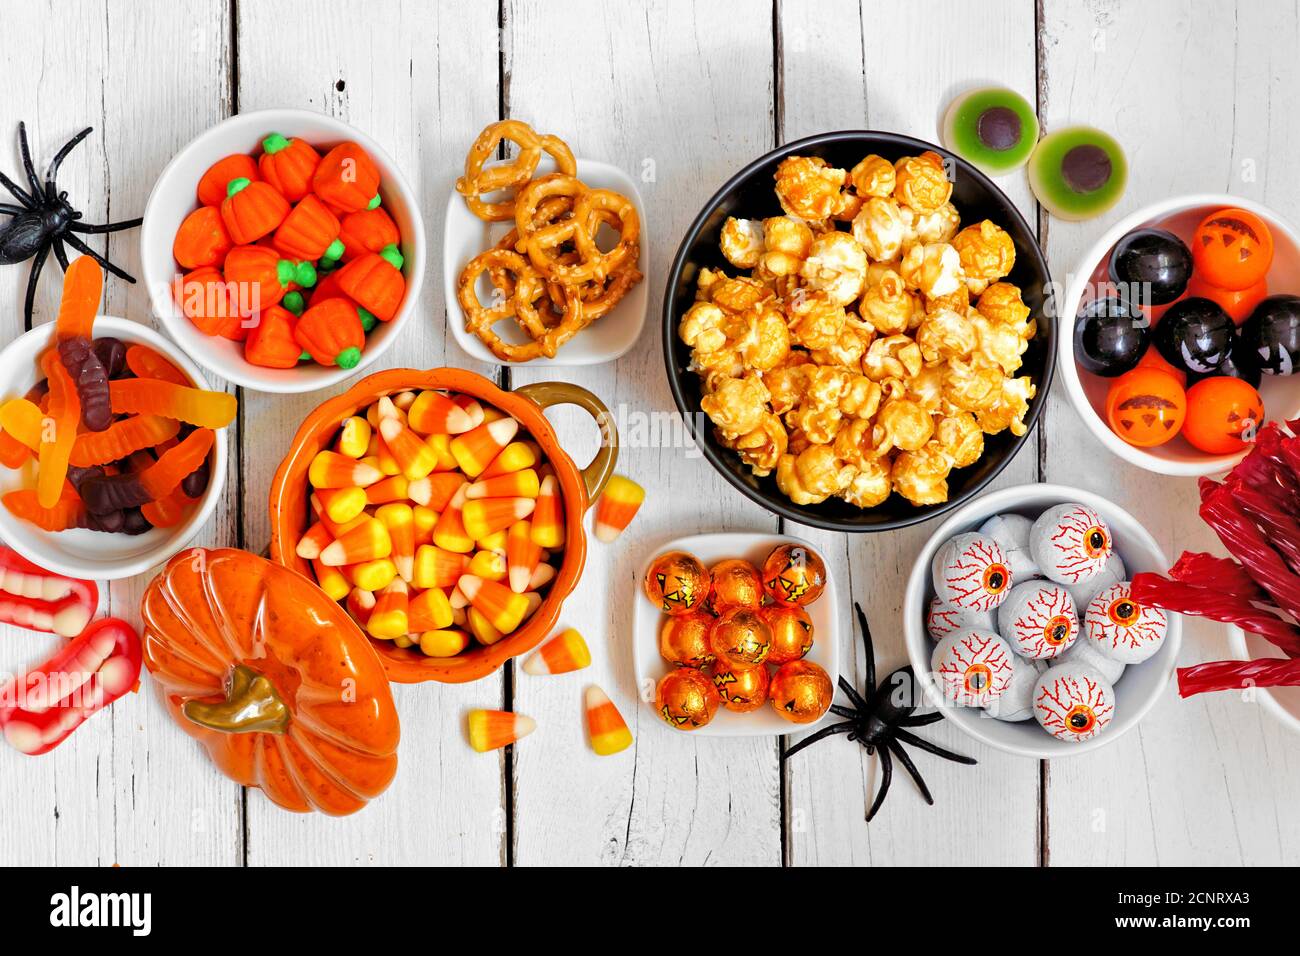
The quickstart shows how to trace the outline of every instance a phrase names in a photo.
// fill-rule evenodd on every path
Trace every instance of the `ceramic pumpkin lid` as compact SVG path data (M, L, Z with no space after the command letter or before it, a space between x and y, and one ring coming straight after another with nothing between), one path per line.
M150 584L142 600L144 663L161 688L167 708L180 727L203 743L220 770L241 785L261 788L272 801L288 810L342 815L356 812L385 790L396 773L399 723L385 671L368 640L343 608L302 575L241 550L189 548L177 554Z

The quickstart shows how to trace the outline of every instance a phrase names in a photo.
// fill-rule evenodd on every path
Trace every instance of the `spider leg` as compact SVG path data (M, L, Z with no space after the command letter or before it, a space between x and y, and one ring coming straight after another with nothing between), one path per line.
M935 723L943 719L943 714L938 710L928 714L917 716L908 717L901 721L899 725L906 727L917 727L924 726Z
M73 222L69 227L71 231L84 234L100 234L119 231L139 226L142 222L142 217L113 223L97 224L78 222Z
M25 207L4 203L0 203L0 213L11 215L18 215L27 211Z
M34 210L39 208L38 203L4 173L0 171L0 185L2 185L21 203L29 209Z
M22 163L34 196L38 197L42 196L42 185L35 171L32 161L24 123L20 121L18 125Z
M916 784L927 804L934 806L933 798L917 768L902 746L894 740L888 743L888 749L897 757Z
M871 636L866 616L860 605L855 603L855 609L866 652L866 687L873 690L876 686L876 675L873 640Z
M54 255L60 266L62 271L66 273L69 266L69 262L61 238L54 238L52 246Z
M864 712L870 709L867 703L851 684L841 675L838 679L839 686L850 699L856 708Z
M846 721L841 723L833 724L820 730L799 742L786 751L784 757L789 757L817 741L838 733L846 733L852 731L856 724L852 721Z
M898 740L912 745L942 758L968 765L974 765L978 763L975 759L954 753L900 728L895 730L895 735Z
M892 779L892 761L888 750L881 747L879 751L882 773L882 781L876 797L866 817L866 822L870 822L882 805L887 795Z
M857 711L837 704L831 704L828 710L837 715L849 719L858 719L859 715Z
M48 168L46 176L46 192L50 199L55 198L56 192L55 182L60 165L70 152L92 132L93 127L87 127L78 133L61 148L52 160Z
M50 241L46 240L33 258L25 299L25 313L27 328L32 328L34 301L39 278L41 271L50 249Z
M75 236L69 233L65 233L62 238L80 252L93 258L109 272L131 283L135 283L135 278L111 262L106 258L91 248Z

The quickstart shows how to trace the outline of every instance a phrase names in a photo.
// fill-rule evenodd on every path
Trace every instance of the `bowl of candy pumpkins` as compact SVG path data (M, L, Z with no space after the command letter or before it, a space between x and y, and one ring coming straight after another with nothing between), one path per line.
M425 244L417 197L390 156L367 135L332 117L303 110L277 109L237 115L204 132L176 155L159 176L147 204L140 236L144 276L154 309L169 334L201 365L237 384L267 392L303 393L335 384L376 360L396 339L418 300L424 270Z
M506 392L476 373L447 368L424 371L397 369L375 373L321 405L305 419L275 475L270 491L271 558L316 581L367 633L393 682L467 682L490 674L510 658L534 648L549 632L583 571L586 549L583 515L610 478L617 458L617 435L609 410L595 395L569 382L534 383ZM592 415L603 440L592 462L581 470L561 447L542 410L558 404L575 404Z
M1204 476L1228 470L1244 457L1258 428L1266 419L1291 420L1300 409L1300 283L1300 236L1290 224L1262 205L1228 195L1179 196L1142 208L1115 225L1085 255L1068 286L1062 313L1072 324L1072 333L1059 336L1060 364L1070 400L1093 433L1115 454L1147 470L1175 476Z

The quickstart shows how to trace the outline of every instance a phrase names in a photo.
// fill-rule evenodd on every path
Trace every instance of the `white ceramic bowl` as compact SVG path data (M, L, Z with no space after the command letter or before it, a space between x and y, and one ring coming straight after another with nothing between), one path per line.
M139 574L161 563L185 546L213 514L223 489L227 466L226 429L219 429L210 456L211 476L207 490L184 522L171 528L156 528L140 535L110 534L81 529L52 533L43 531L0 508L0 536L6 544L45 569L76 577L100 580L119 579ZM0 401L23 396L38 379L37 356L51 345L53 323L26 332L0 351ZM94 336L114 336L129 344L138 343L150 346L170 359L199 389L208 387L198 368L175 345L149 327L122 318L101 316L94 321ZM15 471L0 466L0 494L22 487L35 487L35 462Z
M1254 692L1263 708L1294 733L1300 734L1300 687L1280 687L1271 689L1256 688ZM1227 625L1227 633L1231 659L1248 660L1275 658L1285 658L1283 652L1256 634L1248 634L1236 625Z
M391 346L418 305L425 265L426 245L418 198L391 157L379 144L355 128L329 116L299 109L273 109L235 115L201 134L177 154L160 174L146 205L140 236L143 277L155 312L170 336L199 364L230 382L265 392L304 393L335 385L370 366ZM353 369L329 368L309 362L291 369L267 369L245 361L242 343L204 334L179 311L172 294L172 282L180 271L171 253L175 232L185 217L197 207L195 192L200 177L212 163L229 154L260 152L260 141L271 132L302 138L323 153L343 141L355 141L367 151L380 171L382 204L400 228L406 287L404 299L392 320L380 323L369 333L359 364Z
M559 349L554 359L539 358L526 363L504 362L495 356L479 338L466 330L463 313L456 296L458 278L469 261L492 246L514 226L512 222L490 223L482 221L471 212L462 196L450 186L445 228L443 254L445 293L449 326L456 341L471 358L492 364L562 367L597 364L616 360L632 348L643 329L647 309L649 278L648 227L644 205L633 178L617 167L593 160L577 159L577 177L592 188L607 188L622 193L633 202L640 220L640 251L638 266L644 278L607 314L576 335ZM511 319L497 323L493 330L506 342L522 344L528 340ZM485 276L479 280L480 302L490 303L491 288Z
M1012 512L1034 519L1051 505L1076 501L1095 509L1108 524L1129 576L1145 571L1165 573L1170 564L1156 541L1134 517L1104 498L1086 491L1059 485L1035 484L1004 489L981 496L954 512L931 537L915 561L907 586L903 609L903 626L908 655L921 687L931 701L944 709L947 718L970 736L1005 752L1040 760L1077 755L1107 745L1135 726L1160 697L1172 677L1181 641L1181 618L1170 613L1166 640L1154 656L1140 664L1129 665L1115 686L1116 697L1115 716L1105 732L1080 744L1054 738L1033 719L1013 723L988 717L983 710L952 705L942 698L931 673L931 655L935 645L925 630L925 613L933 593L931 562L938 549L954 535L975 530L993 515Z
M659 633L666 616L641 593L641 583L651 562L666 551L683 550L695 555L706 567L728 558L744 558L760 568L771 550L782 543L796 544L816 551L810 543L791 536L762 533L713 533L678 538L655 549L638 575L633 624L633 654L639 697L665 732L675 733L654 710L655 689L658 681L673 668L659 653ZM775 736L800 733L816 728L826 719L825 714L816 721L805 724L794 724L780 717L768 703L749 713L736 713L720 706L714 719L704 727L688 732L692 736ZM814 627L814 644L805 659L821 666L827 673L834 689L839 675L839 621L842 609L838 603L835 581L829 572L822 596L806 608Z
M1241 460L1247 452L1216 456L1198 450L1180 436L1155 448L1139 448L1126 443L1111 430L1105 417L1105 399L1112 380L1080 370L1074 357L1073 322L1081 306L1094 298L1092 293L1106 278L1111 250L1123 236L1134 229L1148 227L1166 229L1188 242L1200 221L1214 210L1234 206L1255 213L1270 226L1276 253L1268 277L1269 293L1300 292L1300 235L1290 224L1259 203L1228 195L1200 194L1175 197L1144 207L1115 224L1087 251L1069 277L1061 314L1058 373L1077 412L1098 439L1116 455L1144 469L1167 475L1196 477L1224 472ZM1285 377L1265 375L1260 391L1267 417L1276 421L1294 419L1300 411L1300 375Z

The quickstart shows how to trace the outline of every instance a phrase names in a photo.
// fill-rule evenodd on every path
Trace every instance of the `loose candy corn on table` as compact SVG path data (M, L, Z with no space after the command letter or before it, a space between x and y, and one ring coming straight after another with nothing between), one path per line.
M827 560L841 596L840 672L860 688L864 665L848 602L861 602L871 621L881 673L905 663L900 615L905 577L935 522L888 534L843 536L780 521L738 495L682 439L663 371L658 338L665 266L696 210L731 173L779 143L824 130L873 127L935 140L945 102L972 82L1005 83L1035 103L1044 130L1083 122L1106 126L1127 149L1131 176L1124 200L1099 220L1070 224L1040 214L1021 175L997 181L1034 223L1059 283L1106 227L1140 206L1173 193L1226 192L1264 203L1292 220L1300 219L1292 165L1300 117L1269 102L1300 83L1293 47L1297 10L1279 0L1229 3L988 0L975 4L660 0L631 17L598 0L406 3L196 0L108 5L102 0L57 0L52 6L8 5L0 168L20 168L12 130L26 119L40 166L82 125L97 130L65 163L59 178L91 222L138 216L162 165L196 135L234 112L291 105L332 114L366 131L397 160L421 198L431 270L441 270L442 218L467 145L486 123L507 114L562 133L578 155L613 164L635 177L646 207L649 313L641 340L617 362L564 370L495 366L468 359L448 332L441 271L425 281L420 310L375 368L464 366L508 386L561 377L593 390L614 408L624 439L619 469L647 488L647 504L615 546L591 540L587 570L556 625L580 628L594 657L583 674L535 680L514 667L472 684L394 687L402 728L399 774L389 790L354 817L294 816L223 778L167 715L152 689L122 698L51 754L34 759L0 747L0 861L39 864L733 864L1300 864L1300 763L1295 739L1258 706L1229 693L1179 701L1171 687L1137 729L1094 753L1044 764L980 746L945 721L926 730L931 740L980 760L974 769L916 756L937 803L930 808L903 776L877 819L864 824L879 765L857 747L826 742L784 761L791 737L691 737L660 726L639 701L630 638L638 568L664 541L705 530L781 532L810 540ZM1195 484L1129 468L1098 443L1056 384L1030 441L994 486L1044 481L1090 488L1138 516L1168 553L1218 549L1210 531L1195 519ZM273 472L304 415L344 385L319 393L280 396L239 389L224 500L196 543L261 551L270 535L265 503ZM628 720L636 743L613 757L596 757L584 739L582 688L600 685ZM517 710L539 725L511 754L473 752L464 715L473 708ZM0 670L17 671L49 655L60 639L9 628L0 640ZM0 268L0 340L21 334L25 267ZM1187 619L1182 663L1229 657L1222 627ZM152 324L148 291L110 280L103 311ZM135 621L148 574L102 586L101 608ZM580 464L597 446L588 416L560 409L550 416ZM140 276L137 233L124 231L95 246ZM52 321L61 283L51 262L38 289L35 322ZM286 23L302 31L301 42L286 43Z

